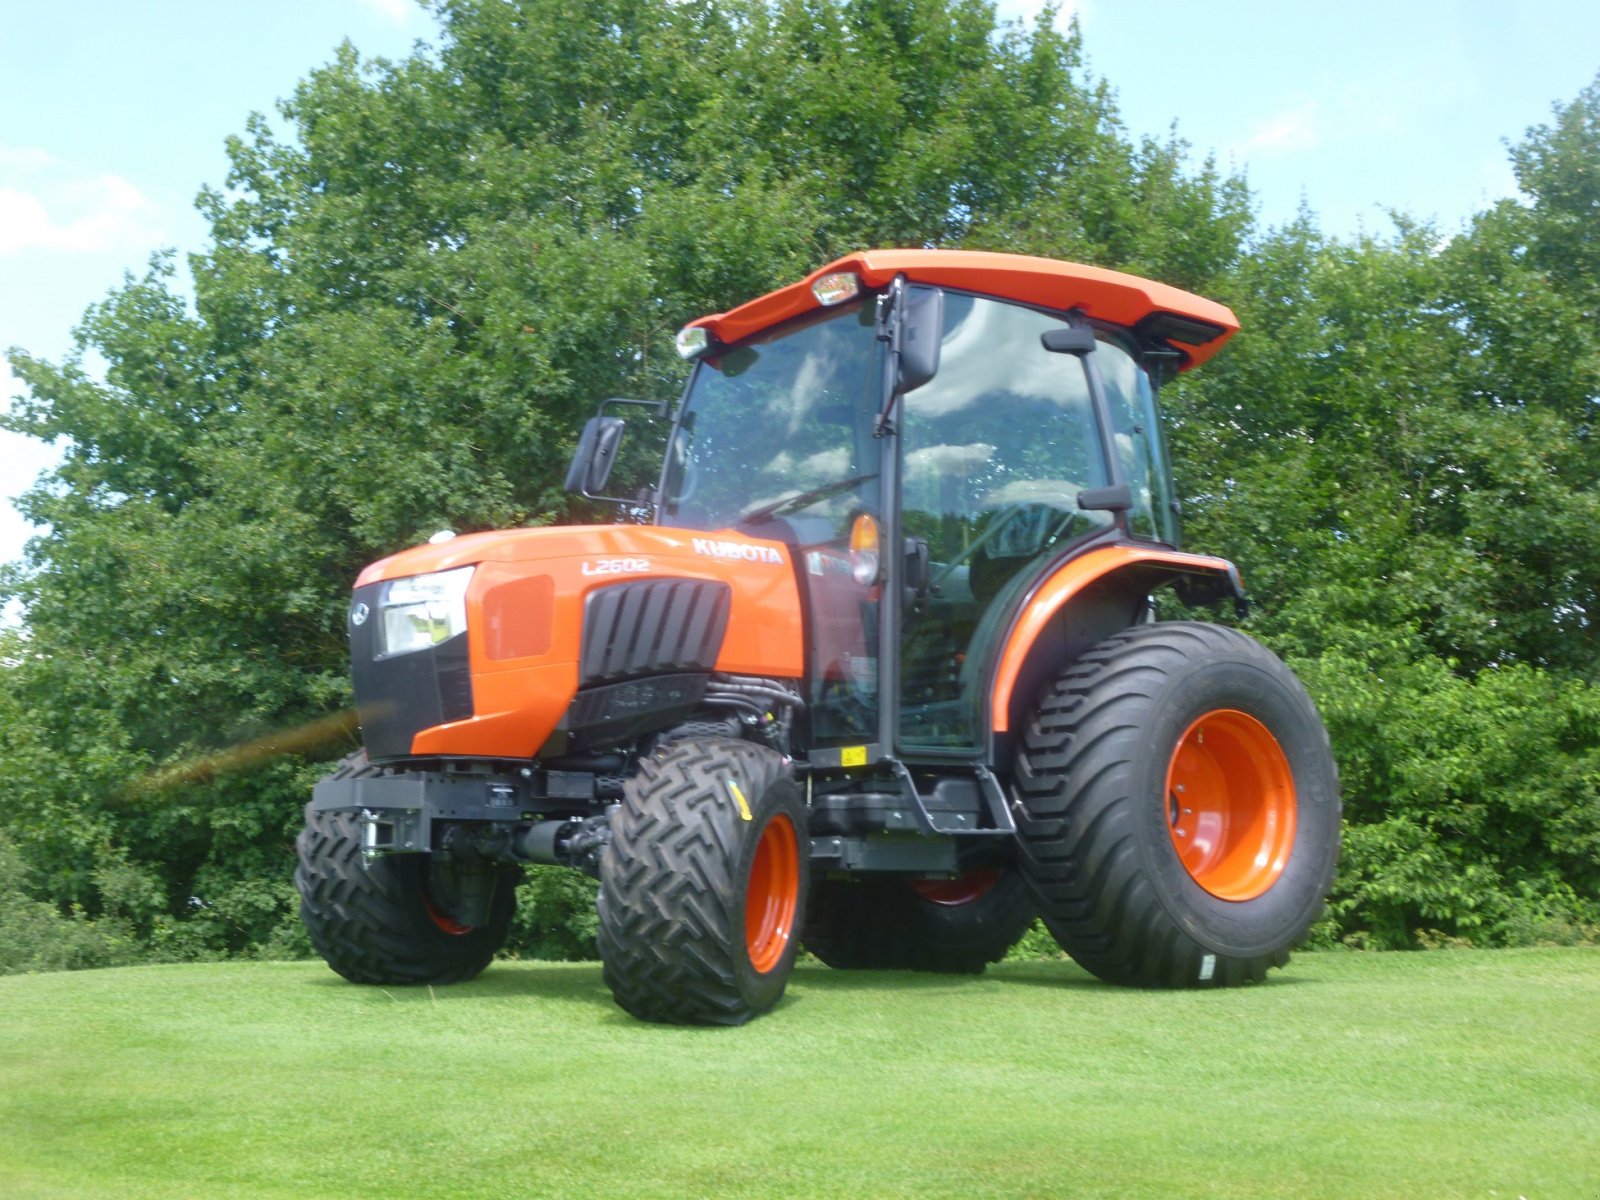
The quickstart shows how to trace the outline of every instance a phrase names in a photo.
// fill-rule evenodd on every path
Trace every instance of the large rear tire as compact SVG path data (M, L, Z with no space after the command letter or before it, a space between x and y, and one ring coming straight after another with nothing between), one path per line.
M514 909L518 868L440 860L425 854L389 854L367 862L362 855L359 820L352 814L308 810L305 827L297 840L298 863L294 878L301 896L301 916L316 950L333 970L353 982L368 984L444 984L471 979L483 971L507 938ZM465 924L460 894L485 888L493 889L486 906L487 918L476 924Z
M838 969L895 969L956 974L979 974L991 963L1000 961L1021 938L1037 916L1037 906L1018 870L1012 865L974 868L949 881L910 881L899 878L819 881L814 885L806 919L805 948L828 966Z
M599 943L605 978L618 1005L638 1018L665 1023L738 1025L770 1009L783 994L797 952L810 870L805 804L784 760L770 749L730 738L677 741L642 763L612 821L612 839L600 864Z
M1283 965L1320 913L1336 867L1340 835L1339 786L1328 739L1312 701L1287 667L1263 646L1235 630L1199 623L1173 622L1132 627L1097 644L1045 689L1024 731L1015 774L1023 868L1056 942L1083 967L1107 981L1143 986L1218 986L1260 981L1271 967Z

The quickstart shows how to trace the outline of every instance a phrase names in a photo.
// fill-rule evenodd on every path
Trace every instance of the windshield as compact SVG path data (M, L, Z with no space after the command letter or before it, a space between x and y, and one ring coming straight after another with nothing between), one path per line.
M666 464L661 523L710 531L744 524L757 526L793 515L810 524L826 523L827 531L803 540L824 540L845 528L856 513L877 508L877 449L870 432L876 395L874 317L870 306L858 303L821 314L703 361L696 371ZM780 536L776 531L750 529L761 536Z

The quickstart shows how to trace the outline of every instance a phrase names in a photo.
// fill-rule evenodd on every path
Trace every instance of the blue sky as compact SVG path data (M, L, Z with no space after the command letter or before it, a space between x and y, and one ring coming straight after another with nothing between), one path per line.
M1173 123L1196 150L1248 175L1265 224L1282 224L1304 199L1329 233L1384 232L1388 207L1436 221L1447 234L1488 203L1515 192L1504 148L1600 74L1600 5L1569 0L1343 0L1336 4L1256 0L1077 0L1088 68L1115 88L1127 128L1163 137ZM61 357L82 311L160 248L200 249L207 231L191 205L199 186L224 182L224 143L252 111L267 111L347 36L367 56L396 57L435 34L432 17L407 0L0 0L0 348L16 345L48 358ZM0 433L0 497L15 496L55 460L50 448ZM0 561L16 557L29 530L7 503L0 503ZM1003 17L1033 13L1034 0L1000 0ZM18 389L0 363L0 400Z

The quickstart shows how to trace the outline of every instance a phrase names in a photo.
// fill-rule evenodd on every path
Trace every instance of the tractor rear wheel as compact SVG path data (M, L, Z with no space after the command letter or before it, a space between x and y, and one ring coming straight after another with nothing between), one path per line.
M1330 887L1340 844L1339 782L1326 733L1310 697L1287 667L1265 647L1235 630L1200 623L1172 622L1134 627L1101 641L1045 688L1023 733L1015 777L1023 867L1052 935L1079 964L1107 981L1143 986L1217 986L1259 981L1306 935Z
M896 969L956 974L977 974L1004 957L1028 929L1037 914L1036 904L1017 868L1009 865L976 867L951 880L907 880L896 878L818 881L814 886L806 920L805 947L820 960L835 969Z
M362 853L360 820L353 814L308 810L305 827L297 840L298 863L294 878L301 896L301 916L316 950L333 970L353 982L369 984L443 984L471 979L481 973L507 939L514 908L518 868L465 862L423 854L390 854L366 862ZM463 897L473 894L476 909L487 914L472 924ZM482 894L485 888L491 892L485 905Z
M639 766L612 821L612 839L600 864L599 943L606 981L620 1007L643 1020L682 1024L740 1024L770 1009L782 996L796 956L808 882L809 843L803 799L782 757L770 749L731 738L676 741Z

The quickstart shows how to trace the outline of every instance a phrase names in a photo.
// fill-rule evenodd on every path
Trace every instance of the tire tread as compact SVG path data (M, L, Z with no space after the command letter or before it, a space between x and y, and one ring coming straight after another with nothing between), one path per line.
M618 1005L640 1019L677 1024L742 1024L775 1003L783 988L769 998L753 997L740 969L745 943L742 906L735 902L740 882L733 875L739 855L743 823L723 785L734 777L753 808L772 788L790 783L787 765L775 752L748 742L725 738L676 740L642 763L612 821L612 842L602 863L599 909L599 937L604 977ZM808 844L803 819L796 822L803 903ZM795 929L785 961L773 969L786 978L798 941Z

